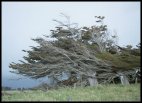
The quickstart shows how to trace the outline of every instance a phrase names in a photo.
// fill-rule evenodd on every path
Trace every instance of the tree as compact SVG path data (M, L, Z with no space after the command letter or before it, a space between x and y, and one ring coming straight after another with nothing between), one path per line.
M2 90L7 91L8 90L12 90L12 88L10 87L2 87Z
M115 43L114 42L110 42L111 40L112 39L108 38L106 30L107 30L106 25L103 25L103 21L104 17L98 16L97 17L99 20L95 22L99 22L102 24L99 26L93 26L90 28L86 27L78 28L77 24L75 23L71 23L70 21L70 17L63 14L62 15L67 19L67 23L64 23L60 21L55 19L54 21L55 21L60 24L60 25L56 27L56 30L51 30L51 36L46 36L47 40L42 38L31 39L39 44L39 46L35 47L31 46L32 50L23 50L23 51L28 53L28 56L24 56L25 61L20 60L21 63L10 63L10 68L14 69L13 73L19 74L30 77L30 78L39 79L37 78L47 77L51 79L53 84L58 85L58 83L61 84L68 83L71 85L76 83L80 83L81 86L85 81L89 82L90 87L91 86L95 86L99 83L108 83L110 82L121 73L124 75L119 75L119 77L121 76L122 77L126 74L128 74L127 70L123 69L126 67L120 67L116 65L114 65L112 61L107 61L97 57L96 55L99 55L94 51L97 51L93 48L90 47L95 44L99 47L100 51L100 53L106 52L106 48L111 46ZM55 38L57 39L53 41L48 40L48 37ZM65 74L66 74L68 78L64 81L61 79L63 78ZM75 78L77 79L72 79Z

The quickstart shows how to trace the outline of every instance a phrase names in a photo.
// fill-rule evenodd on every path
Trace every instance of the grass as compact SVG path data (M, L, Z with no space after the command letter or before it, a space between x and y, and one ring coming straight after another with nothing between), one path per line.
M41 90L33 91L27 91L23 92L19 91L6 91L12 93L12 95L6 95L2 96L2 101L68 101L69 97L72 101L140 101L140 84L133 84L125 86L112 84L110 85L100 85L96 87L88 87L82 88L84 87L70 88L68 87L64 88L60 88L57 90L50 90L46 92L40 91Z

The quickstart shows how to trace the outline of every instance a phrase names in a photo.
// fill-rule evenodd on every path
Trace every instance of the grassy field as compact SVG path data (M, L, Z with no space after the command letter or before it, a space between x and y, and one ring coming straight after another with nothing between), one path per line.
M69 100L74 101L140 101L140 84L133 84L125 86L120 85L116 85L113 84L109 85L100 85L96 87L88 87L82 88L84 87L72 88L68 88L70 87L64 88L60 88L57 90L48 90L47 92L39 91L41 90L33 91L23 91L25 92L19 91L5 91L10 94L6 94L2 96L2 101L71 101Z

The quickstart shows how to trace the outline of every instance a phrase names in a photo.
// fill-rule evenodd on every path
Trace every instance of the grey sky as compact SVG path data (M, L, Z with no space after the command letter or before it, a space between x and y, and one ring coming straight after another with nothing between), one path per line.
M119 38L119 45L123 46L129 44L133 45L134 46L140 42L140 2L2 2L2 78L11 78L15 76L14 74L9 73L9 69L8 67L9 63L13 62L17 62L26 54L20 50L27 49L25 50L30 49L29 46L36 46L37 44L31 40L31 38L42 37L43 33L44 34L50 35L50 30L55 28L54 27L58 24L54 22L51 20L56 19L63 20L63 19L60 15L61 12L66 14L70 16L71 17L71 21L74 22L79 23L79 26L90 26L95 25L95 21L94 16L105 16L105 23L107 24L110 31L116 30Z

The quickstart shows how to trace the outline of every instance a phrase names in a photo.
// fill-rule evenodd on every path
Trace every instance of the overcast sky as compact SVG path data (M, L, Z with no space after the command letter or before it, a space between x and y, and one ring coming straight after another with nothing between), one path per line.
M140 2L2 2L2 81L2 85L8 85L9 79L9 78L13 78L16 76L13 74L9 73L9 69L8 67L10 62L18 62L18 60L22 59L23 56L27 54L21 51L24 49L29 51L30 47L28 46L36 46L37 44L31 40L31 38L42 37L43 34L49 35L50 34L50 30L57 26L57 23L56 23L51 20L56 19L62 20L64 19L60 16L60 12L68 15L71 17L71 21L74 22L78 23L80 27L83 26L90 26L95 25L95 21L94 16L105 16L105 24L108 25L110 32L116 31L119 38L118 42L120 46L124 46L128 44L130 44L134 46L138 44L140 41ZM12 83L15 84L15 82Z

